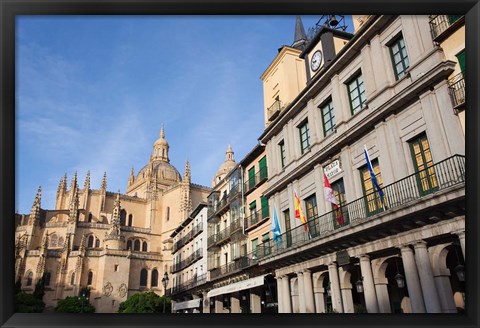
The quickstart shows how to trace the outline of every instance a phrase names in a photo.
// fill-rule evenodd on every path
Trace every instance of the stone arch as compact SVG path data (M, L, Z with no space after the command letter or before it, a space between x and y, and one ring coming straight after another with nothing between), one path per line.
M312 281L314 293L315 307L316 314L317 313L325 313L326 311L325 302L326 304L326 298L324 285L325 281L328 276L328 271L324 271L322 272L316 272L312 274Z
M450 272L448 268L446 262L449 251L448 247L453 243L449 243L445 244L437 245L429 247L428 251L430 258L432 269L434 276L443 275L450 276Z

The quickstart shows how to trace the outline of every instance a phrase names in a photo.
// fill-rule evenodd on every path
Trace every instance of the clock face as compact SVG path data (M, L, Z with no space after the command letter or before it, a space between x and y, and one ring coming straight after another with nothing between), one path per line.
M323 58L322 53L320 50L317 50L313 55L311 61L311 67L313 71L317 71L320 68L322 61Z

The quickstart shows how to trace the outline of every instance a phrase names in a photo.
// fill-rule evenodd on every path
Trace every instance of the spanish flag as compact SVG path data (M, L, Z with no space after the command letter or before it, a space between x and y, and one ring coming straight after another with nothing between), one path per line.
M307 227L306 222L307 224L306 218L301 207L301 203L299 198L295 190L294 191L294 203L295 213L295 217L301 221L304 226L304 230L307 231Z

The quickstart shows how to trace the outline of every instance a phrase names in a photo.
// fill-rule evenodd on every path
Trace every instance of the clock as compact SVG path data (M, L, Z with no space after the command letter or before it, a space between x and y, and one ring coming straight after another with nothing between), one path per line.
M322 63L323 57L322 52L319 50L317 50L313 55L311 61L311 67L313 71L317 71L320 67Z

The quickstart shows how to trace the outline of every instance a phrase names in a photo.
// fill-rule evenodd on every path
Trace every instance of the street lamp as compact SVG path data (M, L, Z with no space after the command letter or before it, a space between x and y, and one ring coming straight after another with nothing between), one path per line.
M164 277L162 279L162 283L164 287L164 294L163 309L163 313L165 313L165 309L166 295L166 289L168 284L169 278L168 279L168 274L169 273L165 272Z
M81 313L84 313L85 311L85 301L86 299L88 303L89 298L87 296L86 298L86 293L84 290L82 293L82 296L78 298L81 300Z

